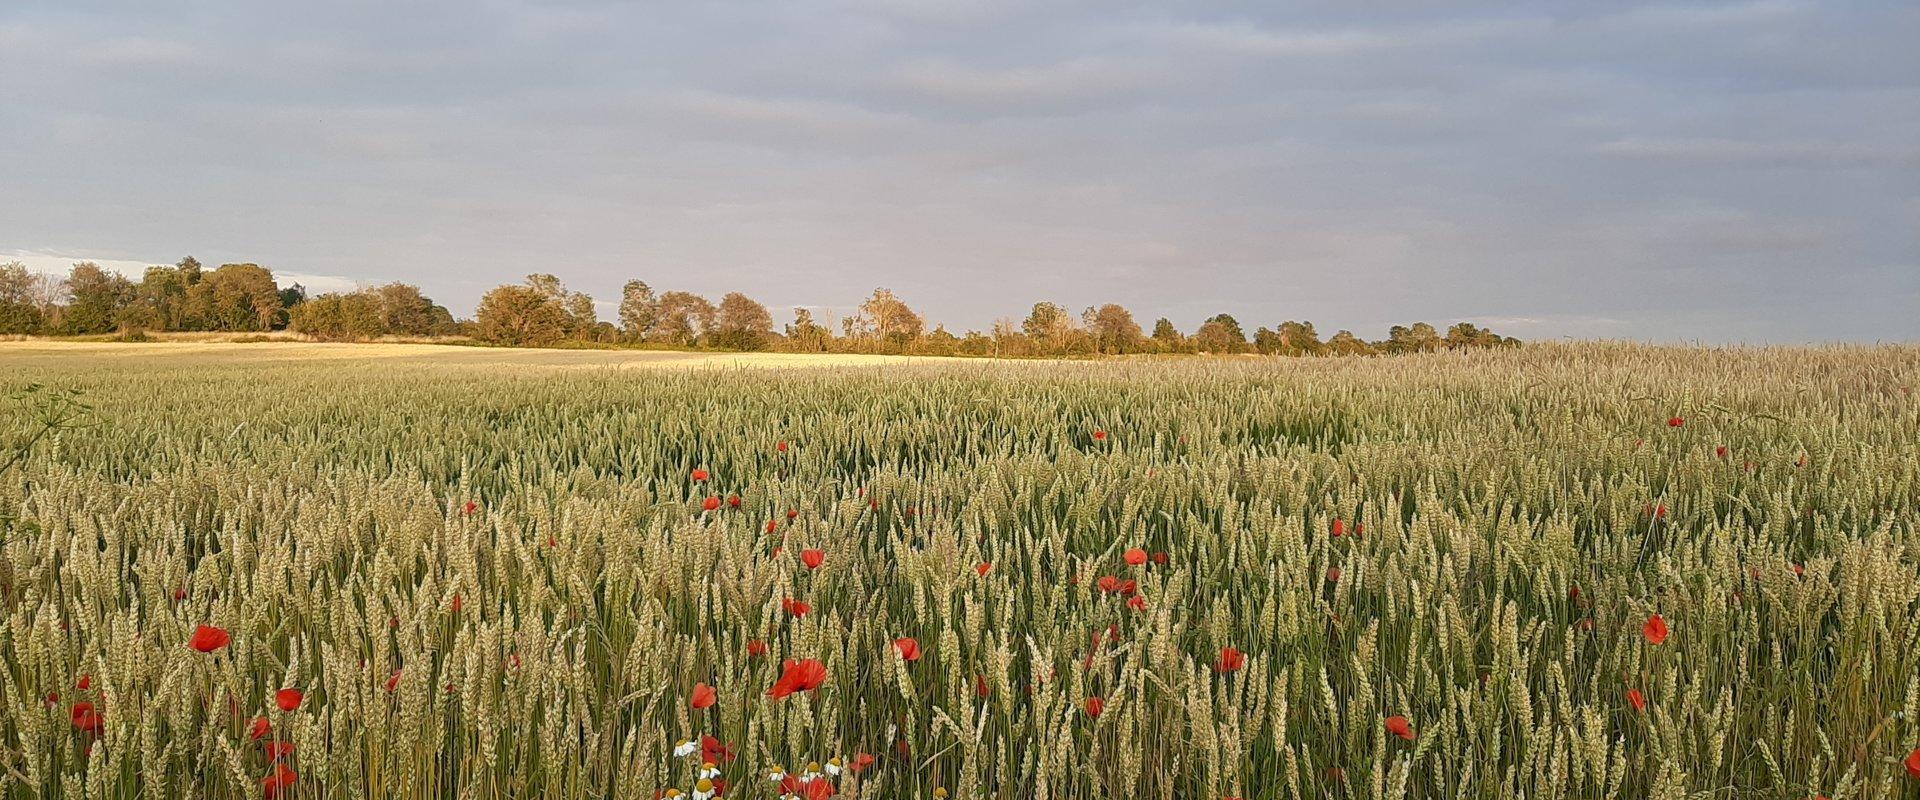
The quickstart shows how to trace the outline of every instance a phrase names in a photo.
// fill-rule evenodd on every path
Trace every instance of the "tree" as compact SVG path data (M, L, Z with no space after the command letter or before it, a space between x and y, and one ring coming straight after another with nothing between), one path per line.
M484 341L511 346L541 346L556 343L567 336L572 321L556 296L541 289L530 280L527 285L503 285L492 290L483 297L476 311L476 336Z
M1388 339L1380 344L1379 350L1392 354L1400 354L1434 352L1442 348L1444 344L1437 331L1429 323L1419 322L1410 327L1397 325L1390 328Z
M785 336L787 340L788 348L800 352L826 352L831 344L832 334L831 330L816 323L811 312L804 307L795 307L794 312L794 322L785 327Z
M1515 346L1519 344L1518 339L1502 336L1488 329L1482 329L1471 323L1462 321L1450 327L1443 341L1448 349L1461 349Z
M660 295L657 307L658 316L653 331L654 340L682 346L693 346L707 333L714 328L717 311L713 304L701 296L687 292L671 291Z
M658 318L658 300L650 286L642 280L629 280L623 287L618 316L622 330L629 337L636 340L645 340L652 332Z
M1324 350L1329 354L1339 356L1356 356L1373 355L1375 351L1368 343L1360 339L1350 331L1342 329L1327 341Z
M1282 355L1307 356L1320 354L1324 347L1311 321L1289 321L1282 322L1278 331Z
M416 286L395 282L369 290L378 302L381 334L413 336L435 336L450 335L454 328L454 321L448 309L434 303Z
M123 312L134 302L135 290L130 280L116 273L108 272L92 262L81 262L74 265L67 279L68 290L70 299L60 324L59 331L67 335L108 333L117 330L121 326Z
M1042 301L1033 305L1029 315L1021 324L1022 333L1042 348L1056 352L1060 349L1061 341L1067 332L1072 329L1072 321L1065 309L1056 304Z
M188 315L204 322L205 329L220 331L263 331L272 329L281 319L283 306L279 290L270 271L253 263L225 264L209 273L199 274L197 261L191 274L200 277L187 289L186 306Z
M15 261L0 265L0 334L30 334L40 331L44 316L34 302L35 275L27 271L25 264Z
M1138 349L1145 335L1128 310L1120 305L1110 303L1094 308L1088 308L1083 315L1083 323L1093 338L1099 352L1110 354L1124 354Z
M773 320L765 306L738 292L731 292L723 296L717 311L713 337L714 343L721 347L749 351L765 349L773 334Z
M888 289L876 288L871 297L861 305L855 327L892 345L903 348L921 335L925 325L923 319Z
M281 303L284 310L289 310L303 302L308 298L308 291L304 286L296 282L280 291Z
M1168 318L1160 318L1156 320L1151 338L1164 352L1177 352L1184 346L1184 338Z
M384 322L383 298L379 290L363 290L345 294L335 293L323 294L306 300L289 311L289 329L325 341L351 341L371 339L389 330Z
M1222 313L1207 320L1195 334L1195 341L1201 350L1211 353L1229 354L1240 352L1246 348L1246 337L1238 322L1230 315Z

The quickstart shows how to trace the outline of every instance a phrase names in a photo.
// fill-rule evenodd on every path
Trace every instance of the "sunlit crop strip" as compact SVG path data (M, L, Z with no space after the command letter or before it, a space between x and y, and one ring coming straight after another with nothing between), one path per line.
M1706 350L1540 345L1512 351L1396 358L942 365L834 370L653 371L452 366L423 361L260 362L106 359L0 366L0 391L34 382L83 389L93 424L57 433L0 478L0 797L741 797L746 798L1911 797L1920 791L1920 397L1920 349ZM9 408L0 447L26 438L30 419Z

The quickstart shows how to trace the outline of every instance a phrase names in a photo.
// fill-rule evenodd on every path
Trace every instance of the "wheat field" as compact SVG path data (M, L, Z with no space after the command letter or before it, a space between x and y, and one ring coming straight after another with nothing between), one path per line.
M1706 349L1589 344L1376 359L1216 359L1038 364L292 344L59 345L0 342L0 391L21 395L0 422L1 464L31 441L0 481L0 797L385 798L1439 798L1920 798L1920 397L1920 348ZM37 439L34 404L53 390L79 390L77 417Z

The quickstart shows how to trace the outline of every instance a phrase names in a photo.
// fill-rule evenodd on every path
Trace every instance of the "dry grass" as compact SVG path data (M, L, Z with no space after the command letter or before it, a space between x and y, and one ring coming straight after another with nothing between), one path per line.
M1920 398L1920 348L1716 351L1589 345L1395 359L1032 364L751 356L364 345L0 344L0 391L37 381L84 389L98 424L60 433L0 483L0 797L258 797L273 767L262 742L292 742L293 798L650 797L695 789L699 756L674 757L677 741L711 734L738 754L717 764L733 798L774 798L766 770L872 754L872 767L831 779L840 797L1028 800L1347 797L1899 798L1920 792L1899 761L1920 744ZM769 698L784 659L820 659L827 675L816 690ZM199 624L231 630L233 645L208 656L187 646ZM805 365L843 368L627 370L629 366ZM17 413L0 420L0 447L29 432ZM76 728L81 701L101 713L98 736ZM696 682L717 688L715 707L690 708ZM307 693L293 713L273 707L285 686ZM903 662L895 638L915 637L925 656ZM1642 630L1657 613L1672 633L1657 645ZM1246 654L1240 670L1219 670L1227 646ZM1414 739L1389 734L1388 717L1405 716Z

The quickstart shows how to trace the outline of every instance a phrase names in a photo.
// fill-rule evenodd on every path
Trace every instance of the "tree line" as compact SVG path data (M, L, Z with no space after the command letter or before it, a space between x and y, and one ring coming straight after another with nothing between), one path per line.
M601 319L592 296L567 289L555 275L537 274L487 292L472 318L458 320L414 286L402 283L311 296L298 284L279 288L270 270L253 263L225 264L209 271L190 256L175 265L150 267L138 282L86 262L76 264L66 278L33 274L17 263L0 265L0 334L98 335L138 336L146 331L291 331L323 341L353 341L387 337L461 337L501 346L642 346L826 353L866 353L1003 357L1127 355L1161 353L1256 354L1290 356L1398 354L1518 345L1517 340L1463 321L1442 332L1426 322L1392 326L1384 339L1368 341L1345 329L1323 339L1311 322L1289 320L1248 333L1231 314L1215 314L1188 335L1164 317L1145 330L1126 307L1112 303L1086 308L1077 315L1052 301L1035 303L1023 319L1003 318L987 330L956 334L939 324L929 330L923 317L890 290L877 288L853 313L839 318L817 318L810 308L794 308L792 321L778 327L766 306L739 292L727 292L716 304L696 292L657 291L641 279L624 284L614 319Z

